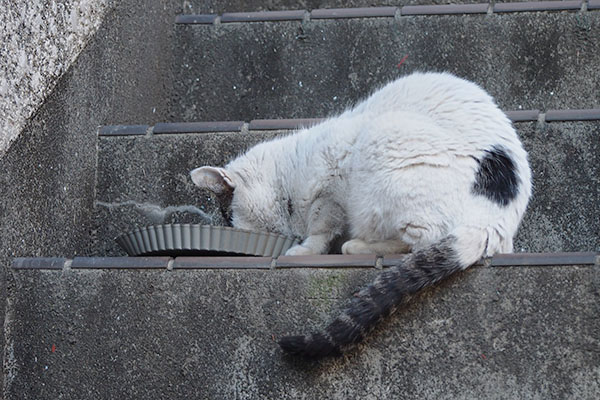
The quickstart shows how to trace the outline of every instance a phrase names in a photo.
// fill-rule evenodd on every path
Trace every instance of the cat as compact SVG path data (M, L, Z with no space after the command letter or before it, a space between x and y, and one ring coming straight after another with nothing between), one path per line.
M446 73L412 73L391 82L354 107L313 127L259 144L221 168L206 166L191 170L191 178L198 187L209 189L219 196L224 214L234 227L251 230L264 230L301 238L301 243L289 249L287 255L327 254L332 242L346 232L351 237L341 246L344 254L408 254L399 265L383 271L375 280L351 299L348 308L322 331L302 336L283 337L278 343L285 352L313 359L341 354L363 339L380 319L392 313L398 305L413 293L498 252L509 253L513 247L513 240L532 193L531 174L527 155L510 121L485 91L476 84Z

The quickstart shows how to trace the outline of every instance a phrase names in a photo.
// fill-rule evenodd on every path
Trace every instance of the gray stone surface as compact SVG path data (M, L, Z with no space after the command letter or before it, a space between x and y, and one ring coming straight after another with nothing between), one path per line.
M311 21L307 23L295 22L225 24L218 26L180 26L176 27L180 45L176 51L173 77L175 90L170 113L186 121L203 120L322 117L334 114L367 95L383 83L416 70L446 70L478 82L494 96L501 107L506 110L535 109L593 108L600 106L600 90L597 67L600 63L600 41L593 39L600 36L600 12L581 13L525 13L493 15L401 17L398 21L391 18ZM398 63L407 55L406 61L398 68Z
M98 180L96 209L97 233L96 255L117 255L124 254L113 241L115 237L136 227L160 223L204 223L223 224L217 204L209 192L197 189L188 177L191 169L204 165L222 165L257 142L285 132L266 132L184 135L162 135L150 137L101 138L99 144ZM541 125L534 123L519 123L515 125L529 153L534 175L534 196L515 242L515 250L531 252L566 251L597 251L600 247L600 223L597 217L600 213L600 150L598 138L600 134L600 121L584 122L554 122Z
M96 156L96 130L99 125L115 123L157 122L166 118L166 97L161 79L168 74L169 61L164 58L170 53L172 22L179 9L176 1L148 4L139 15L139 3L130 0L121 3L107 15L109 23L102 25L75 62L57 83L55 89L24 127L20 135L0 159L0 184L2 191L0 198L0 299L0 322L4 315L6 275L4 265L10 265L11 258L21 256L69 256L89 254L93 238L92 215L95 180ZM147 40L149 25L155 36L152 41Z
M345 399L349 398L498 399L516 398L539 399L597 399L600 395L600 320L599 297L600 271L597 266L584 267L474 268L417 297L369 336L368 341L346 357L314 365L283 357L274 340L282 336L321 327L353 292L374 276L375 270L352 270L214 271L134 272L116 271L14 271L13 296L8 308L7 340L6 399L152 398L197 399Z
M37 0L24 2L7 0L0 0L2 23L0 27L0 42L4 45L0 46L0 155L4 152L26 124L27 120L43 102L51 92L59 77L65 72L99 27L106 12L114 5L108 0L76 0L53 2Z

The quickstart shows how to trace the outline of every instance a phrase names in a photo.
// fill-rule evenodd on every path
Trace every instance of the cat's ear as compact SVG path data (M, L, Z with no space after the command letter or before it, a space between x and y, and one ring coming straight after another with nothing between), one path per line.
M192 170L190 174L192 180L199 188L205 188L217 194L233 191L235 185L225 169L216 167L205 166Z

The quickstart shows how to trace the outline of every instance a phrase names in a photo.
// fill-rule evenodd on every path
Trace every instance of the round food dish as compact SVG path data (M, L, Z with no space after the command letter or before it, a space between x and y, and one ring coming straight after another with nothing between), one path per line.
M165 224L139 228L119 236L114 240L131 256L240 256L244 255L274 257L284 254L289 248L298 243L296 239L273 233L247 231L229 227L193 224Z

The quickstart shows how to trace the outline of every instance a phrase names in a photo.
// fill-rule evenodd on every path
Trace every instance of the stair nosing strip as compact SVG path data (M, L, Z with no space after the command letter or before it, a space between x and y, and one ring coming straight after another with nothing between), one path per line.
M149 127L148 125L104 125L99 127L98 132L98 136L105 136L109 137L114 136L136 136L145 135Z
M68 259L61 257L18 257L12 260L11 268L15 270L62 270L64 266Z
M336 8L320 8L309 11L303 9L295 10L258 11L240 12L226 12L219 15L215 14L181 14L176 16L175 24L188 24L209 25L214 24L217 19L223 23L231 23L293 21L303 21L308 14L310 19L319 20L359 18L396 17L396 15L405 16L433 15L486 14L490 8L490 2L485 3L461 4L438 4L394 6L356 7ZM506 13L581 10L585 0L547 0L545 1L511 2L492 3L492 13ZM600 9L600 0L588 0L587 5L588 10Z
M286 10L284 11L268 11L246 12L235 12L223 13L220 18L221 23L244 22L251 22L288 21L303 20L308 11L304 10Z
M504 112L507 116L512 122L522 122L537 121L539 117L540 111L538 110L514 110L510 111L506 111Z
M245 121L199 121L197 122L192 122L158 123L154 125L153 132L155 134L188 133L224 132L240 132Z
M559 266L582 265L596 265L598 253L594 252L555 252L553 253L522 253L500 254L495 255L491 260L491 267L517 266Z
M166 269L171 258L167 256L155 257L129 257L125 256L123 257L74 257L71 266L72 269Z
M250 121L248 130L267 130L290 129L297 129L303 127L308 127L313 126L325 120L324 118L300 118L296 119L257 119Z
M394 17L400 7L392 6L378 6L374 7L339 8L319 9L315 9L310 12L310 18L315 20L324 19L336 19L359 18L371 18Z
M231 257L204 257L200 256L194 257L182 257L184 256L174 258L173 270L200 269L271 269L273 257L255 257L251 256Z
M550 1L516 2L509 2L495 3L493 9L493 13L527 12L548 11L580 10L583 2L582 0L562 0L560 1Z
M328 118L295 118L291 119L255 119L247 123L243 121L211 121L156 123L153 128L154 134L228 132L241 132L245 124L248 124L248 130L274 130L297 129L303 127L310 127L326 120ZM600 108L592 109L578 109L548 110L545 114L545 121L550 122L568 122L600 120ZM513 122L520 122L537 121L542 112L538 110L512 110L503 112ZM120 127L119 132L139 132L137 133L122 133L100 134L102 136L126 136L145 135L148 125L110 125L109 127ZM128 131L128 127L133 128Z
M547 122L560 121L583 121L600 120L600 108L595 109L579 109L557 110L548 110L545 114L545 119Z
M478 3L476 4L455 4L433 5L406 5L402 7L400 11L402 16L434 15L446 15L469 14L487 14L489 7L489 3Z
M319 255L297 256L281 256L276 259L276 268L279 269L302 268L375 268L377 257L375 254L363 255L348 255L334 254L332 255Z
M209 25L214 23L218 16L219 15L213 14L181 14L176 16L175 24L204 24Z

